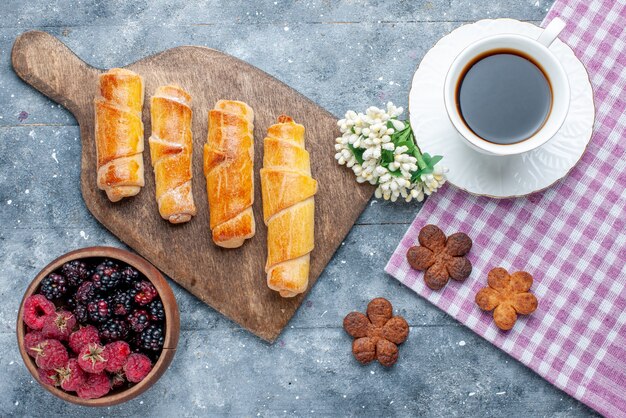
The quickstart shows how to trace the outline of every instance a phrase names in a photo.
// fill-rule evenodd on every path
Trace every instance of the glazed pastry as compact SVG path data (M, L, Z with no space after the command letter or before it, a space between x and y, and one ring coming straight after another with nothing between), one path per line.
M204 172L206 179L212 237L216 245L226 248L240 247L247 240L255 235L255 224L252 206L254 199L253 161L254 157L253 128L254 112L246 103L221 99L209 113L209 125L207 142L204 147Z
M278 123L269 127L267 136L264 140L264 162L261 171L261 180L264 220L268 228L268 254L266 268L268 286L284 297L292 297L305 291L308 285L310 254L314 247L314 196L317 191L317 181L311 177L309 153L304 149L304 127L294 122L290 117L283 115L278 118Z
M100 95L94 99L95 113L95 136L97 155L97 182L99 189L104 190L110 201L116 202L125 197L133 196L139 193L144 184L143 151L144 147L142 113L144 90L143 80L139 75L129 70L114 68L99 76Z
M159 86L151 100L151 118L152 134L149 140L151 160L154 169L156 188L156 197L160 214L165 219L174 224L188 222L196 213L192 190L192 136L191 125L192 121L191 98L189 94L177 85Z

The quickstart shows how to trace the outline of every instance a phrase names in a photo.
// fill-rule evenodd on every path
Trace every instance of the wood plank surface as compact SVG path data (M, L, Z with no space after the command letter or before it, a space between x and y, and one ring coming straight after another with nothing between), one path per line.
M96 186L96 152L94 138L93 99L97 90L97 76L101 71L84 63L58 40L46 32L31 31L18 37L12 50L12 64L17 74L28 83L72 112L80 125L82 149L81 174L81 190L88 209L106 228L197 297L263 339L274 341L302 302L304 295L285 300L266 287L264 268L266 254L266 229L263 223L258 169L262 166L262 140L268 127L284 112L306 127L306 148L310 152L313 177L318 180L319 188L316 196L315 235L316 247L312 254L309 288L313 285L365 206L373 191L373 187L356 184L350 171L338 166L334 160L334 138L338 135L335 117L281 82L249 64L215 50L190 46L177 47L141 60L126 67L142 75L146 88L146 103L143 114L146 142L150 132L148 100L159 85L176 83L192 95L194 145L193 164L193 188L198 214L189 223L173 226L159 217L155 197L155 187L148 152L144 152L145 177L146 183L140 195L112 204ZM256 236L239 249L227 250L215 246L210 238L205 181L202 171L202 147L206 140L207 128L207 113L218 99L245 100L255 111L255 218L257 226Z

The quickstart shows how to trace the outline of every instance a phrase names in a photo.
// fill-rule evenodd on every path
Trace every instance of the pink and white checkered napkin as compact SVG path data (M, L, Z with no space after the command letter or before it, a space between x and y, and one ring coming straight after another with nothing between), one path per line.
M571 46L587 68L594 91L597 115L593 138L580 162L566 178L544 192L525 198L501 200L473 196L450 186L428 199L387 264L386 271L425 298L498 347L531 368L554 385L607 416L626 417L626 69L626 0L557 0L545 20L560 16L568 23L560 38ZM474 244L469 256L474 272L463 284L451 281L442 291L432 291L423 283L423 273L411 270L406 260L407 248L416 244L419 230L428 223L440 225L447 234L462 230L472 237ZM525 270L534 275L533 291L539 299L538 310L529 317L520 316L514 328L508 332L500 332L493 322L491 313L482 312L474 303L475 292L485 286L488 270L500 265L510 271Z

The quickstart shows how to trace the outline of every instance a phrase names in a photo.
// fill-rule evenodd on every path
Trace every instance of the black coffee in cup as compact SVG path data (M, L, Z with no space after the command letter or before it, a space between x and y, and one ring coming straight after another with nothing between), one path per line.
M470 62L463 71L456 89L456 101L459 113L469 129L479 137L494 144L514 144L528 139L540 129L548 118L552 105L552 93L549 80L540 66L529 57L516 50L499 49L483 53Z

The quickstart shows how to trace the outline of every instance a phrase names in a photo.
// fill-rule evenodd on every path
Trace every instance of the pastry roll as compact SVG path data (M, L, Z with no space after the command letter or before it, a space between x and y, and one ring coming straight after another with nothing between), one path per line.
M151 120L152 134L149 139L151 161L154 169L156 188L156 197L161 217L174 224L188 222L196 213L192 190L192 136L191 125L192 121L191 96L180 87L172 85L159 87L151 99Z
M109 199L113 202L138 194L144 184L143 149L144 151L143 124L141 118L143 104L144 90L143 80L139 75L129 70L114 68L99 76L99 96L94 99L95 115L95 136L97 155L97 184L100 189L105 191Z
M254 112L248 105L242 102L221 99L209 113L209 125L207 142L204 147L204 172L206 179L212 237L216 245L226 248L235 248L243 245L244 241L255 235L255 224L252 206L254 199L254 180L253 165L254 157L253 126Z
M303 126L294 122L290 117L283 115L278 118L278 123L269 127L267 136L264 140L264 160L261 176L264 221L268 228L268 251L266 267L268 288L278 291L282 297L292 297L305 291L308 285L310 254L314 247L314 196L317 191L317 181L311 177L309 153L304 149L304 138L305 130Z

